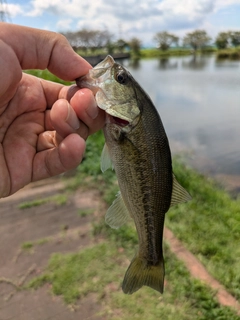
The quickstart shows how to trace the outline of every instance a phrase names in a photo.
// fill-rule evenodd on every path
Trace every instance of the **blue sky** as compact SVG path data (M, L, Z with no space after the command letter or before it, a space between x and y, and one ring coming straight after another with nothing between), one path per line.
M220 31L236 30L240 30L240 0L91 0L19 0L2 0L4 7L7 2L7 8L13 23L55 31L75 31L84 27L94 29L98 29L102 30L107 29L117 38L123 38L127 40L133 37L138 37L146 45L153 45L152 39L155 33L164 30L173 33L181 38L188 32L198 29L205 29L213 39Z

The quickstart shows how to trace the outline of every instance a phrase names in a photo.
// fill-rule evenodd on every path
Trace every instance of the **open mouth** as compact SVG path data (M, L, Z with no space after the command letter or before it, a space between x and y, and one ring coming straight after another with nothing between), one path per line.
M128 125L129 123L128 121L114 116L110 116L111 122L112 123L116 124L122 127L124 127Z

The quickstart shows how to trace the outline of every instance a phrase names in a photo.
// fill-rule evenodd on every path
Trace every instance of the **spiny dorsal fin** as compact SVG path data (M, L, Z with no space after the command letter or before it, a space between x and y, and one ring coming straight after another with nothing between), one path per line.
M130 219L130 216L125 204L122 198L121 193L122 192L118 192L116 199L114 201L107 211L105 218L105 222L112 228L116 229L123 225L125 223Z
M102 172L104 172L108 169L112 167L113 168L112 162L110 157L109 150L105 142L102 152L101 157L101 168Z
M176 179L173 173L173 184L172 195L171 202L170 206L171 206L191 200L191 196L189 194L179 183Z

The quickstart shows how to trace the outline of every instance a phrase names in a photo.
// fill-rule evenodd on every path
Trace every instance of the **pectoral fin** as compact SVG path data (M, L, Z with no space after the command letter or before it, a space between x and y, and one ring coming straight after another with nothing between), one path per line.
M117 197L107 211L105 218L105 222L112 228L116 229L123 225L125 223L130 219L130 216L127 208L126 207L121 195L120 191L117 195Z
M101 158L101 168L102 172L105 172L107 169L112 168L113 170L113 165L111 160L108 148L106 144L105 142L105 144L102 151Z
M191 196L189 194L179 183L176 179L173 173L173 182L172 195L171 202L170 206L171 206L191 200Z

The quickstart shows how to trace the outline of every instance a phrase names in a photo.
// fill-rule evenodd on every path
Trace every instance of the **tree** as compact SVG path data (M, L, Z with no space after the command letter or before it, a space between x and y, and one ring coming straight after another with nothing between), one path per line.
M191 46L195 52L197 49L201 49L208 44L208 43L211 39L204 30L196 30L191 33L187 33L183 40L183 45L187 46Z
M235 47L239 46L240 44L240 31L234 31L236 32L231 31L233 32L229 32L231 41L231 44Z
M215 39L215 43L218 49L224 49L228 47L229 43L229 39L230 35L229 32L220 32L217 36L216 41Z
M139 40L139 39L135 37L131 39L128 43L129 46L132 52L132 57L135 58L135 59L140 57L141 40Z
M85 50L89 49L92 51L94 51L99 48L105 48L111 41L112 35L106 30L102 31L98 30L93 30L83 29L76 32L69 32L64 34L68 40L71 45L75 50L81 48L79 49Z
M128 43L124 40L122 39L118 39L115 44L116 49L120 51L121 52L122 52L128 47Z
M173 44L177 44L179 40L180 39L176 36L165 31L161 32L159 32L154 36L153 40L157 43L157 47L162 50L164 51L168 50L171 46Z
M91 31L87 29L83 29L75 32L70 32L64 33L62 34L66 37L70 44L74 49L75 50L80 49L86 51L90 46L90 39L92 36L92 31Z

